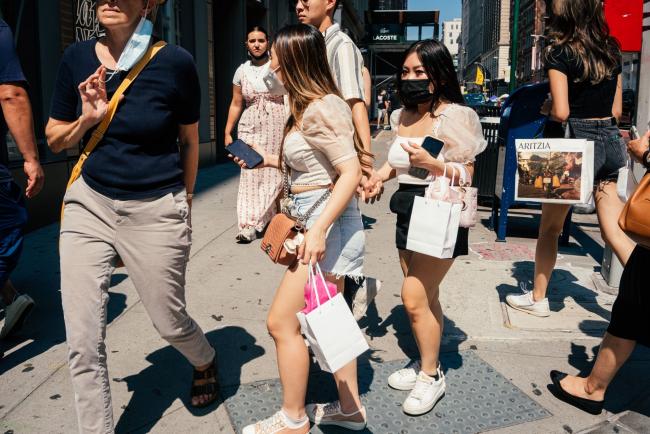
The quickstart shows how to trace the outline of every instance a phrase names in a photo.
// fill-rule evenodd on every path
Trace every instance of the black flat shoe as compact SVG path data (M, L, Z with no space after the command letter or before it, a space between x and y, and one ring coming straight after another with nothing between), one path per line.
M603 409L603 400L599 401L582 398L572 395L564 390L561 385L561 380L567 376L567 374L553 369L550 373L550 377L552 382L555 387L551 390L556 397L557 398L577 408L593 415L599 415Z

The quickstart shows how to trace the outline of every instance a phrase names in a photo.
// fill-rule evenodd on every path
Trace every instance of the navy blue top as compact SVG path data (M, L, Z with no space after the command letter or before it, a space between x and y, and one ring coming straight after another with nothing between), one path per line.
M7 23L0 18L0 84L13 83L21 84L25 85L27 83L14 48L13 38L13 34ZM12 180L11 174L7 167L6 140L8 129L0 106L0 182L4 182Z
M113 199L127 200L161 196L183 188L183 173L177 141L180 124L186 125L197 122L200 117L200 87L197 72L192 56L183 48L173 45L166 45L141 72L125 93L125 97L118 109L103 138L83 166L82 175L87 184L96 191ZM96 39L72 44L65 51L58 71L50 115L54 119L71 122L76 120L81 114L81 100L77 87L101 65L95 51ZM109 100L128 72L118 72L106 84ZM90 139L93 128L84 136L84 144Z

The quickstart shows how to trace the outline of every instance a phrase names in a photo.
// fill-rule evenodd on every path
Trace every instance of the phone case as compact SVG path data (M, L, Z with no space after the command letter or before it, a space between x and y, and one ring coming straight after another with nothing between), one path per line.
M248 168L254 168L263 162L263 157L243 141L238 139L225 148L229 153L242 160L243 160Z

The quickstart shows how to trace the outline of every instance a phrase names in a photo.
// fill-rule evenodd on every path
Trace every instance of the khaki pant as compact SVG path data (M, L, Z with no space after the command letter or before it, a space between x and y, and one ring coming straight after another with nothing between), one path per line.
M184 292L186 267L191 245L191 230L188 224L188 208L185 191L156 198L137 200L113 200L94 191L80 178L70 187L65 197L65 214L60 236L61 290L69 356L69 365L75 396L75 401L80 433L110 433L114 431L113 416L105 347L106 311L110 281L118 255L123 261L145 308L159 334L187 358L193 366L209 364L216 354L199 327L187 313Z

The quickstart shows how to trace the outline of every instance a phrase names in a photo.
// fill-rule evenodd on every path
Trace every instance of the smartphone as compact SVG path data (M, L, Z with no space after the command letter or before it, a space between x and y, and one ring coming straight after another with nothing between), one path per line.
M444 146L444 141L435 138L430 136L427 136L422 143L421 147L427 151L432 157L437 158ZM419 179L425 179L429 176L430 172L426 169L414 167L409 168L409 175L413 176Z
M634 126L632 126L629 131L629 135L631 140L636 140L640 138L640 136L636 127Z
M259 165L263 162L263 157L241 139L237 139L225 148L229 153L243 161L249 169L254 168Z

